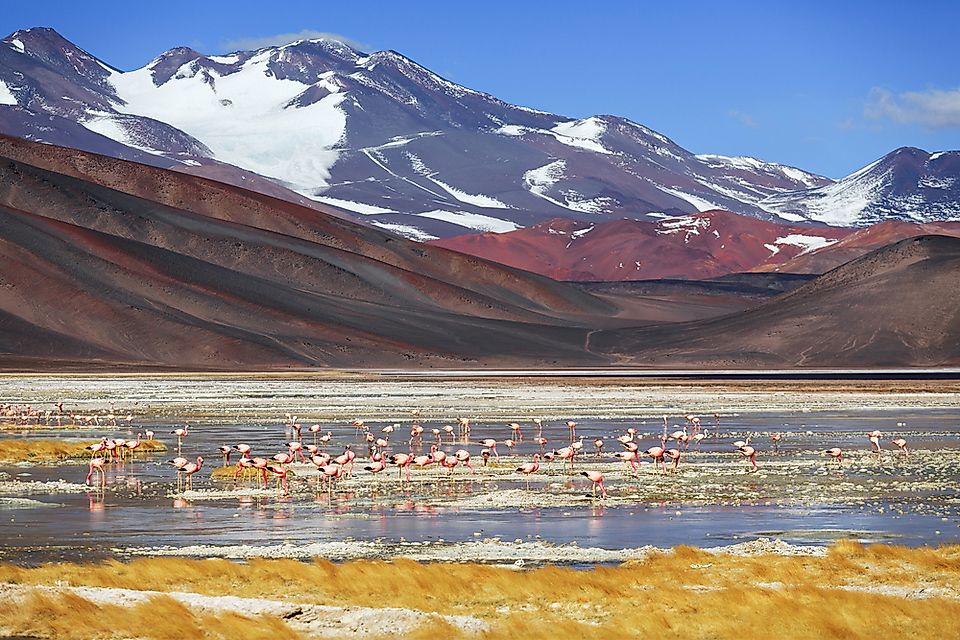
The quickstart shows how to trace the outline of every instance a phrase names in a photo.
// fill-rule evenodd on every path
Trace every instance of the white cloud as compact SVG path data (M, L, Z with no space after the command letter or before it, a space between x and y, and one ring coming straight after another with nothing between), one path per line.
M960 127L960 88L949 90L933 89L921 92L907 92L896 94L881 88L873 88L869 94L865 110L867 117L878 119L888 119L901 123L916 123L932 128L947 128Z
M223 42L221 46L224 51L228 52L259 49L264 47L279 46L300 40L327 39L340 41L357 50L366 52L373 48L369 45L340 34L310 30L303 30L296 33L284 33L266 36L254 37L242 37Z
M728 111L727 116L737 121L744 126L752 128L757 126L755 119L749 114L733 109Z

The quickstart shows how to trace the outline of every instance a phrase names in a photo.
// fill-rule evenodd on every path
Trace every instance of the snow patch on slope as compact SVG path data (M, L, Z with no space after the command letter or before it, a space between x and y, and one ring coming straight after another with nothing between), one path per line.
M0 79L0 105L18 105L18 101L6 84Z
M485 232L503 233L523 228L511 221L475 213L460 211L433 210L416 214L422 217L440 220L478 231Z
M797 234L790 234L786 236L778 238L775 242L776 245L790 245L798 247L802 249L799 255L803 255L823 248L831 245L837 242L837 240L818 236L812 236ZM764 245L769 248L770 245Z
M420 229L409 225L382 222L372 219L371 224L377 227L382 228L412 240L423 242L436 239L437 237L427 233Z
M20 53L25 53L25 48L23 43L21 40L14 38L9 43L12 49Z
M310 199L364 215L371 215L391 213L396 213L394 211L373 205L347 200L326 196L312 196Z
M788 207L800 207L805 213L805 218L820 221L833 226L855 226L861 214L882 191L891 178L890 171L873 172L883 159L879 159L838 182L811 190L770 197L762 202L765 208L769 207L783 217L788 217L781 209Z
M126 73L116 72L109 79L123 103L114 104L118 112L154 118L166 122L196 138L207 146L218 160L279 179L301 189L326 188L330 169L339 157L335 147L345 135L346 117L339 105L347 95L342 92L332 93L311 105L297 106L293 101L310 86L297 81L275 78L269 68L269 51L248 59L238 71L222 76L214 69L200 69L194 61L183 65L171 79L160 86L155 86L150 66Z
M696 207L698 212L713 210L724 208L703 198L671 188L660 185L654 185L662 191L686 201Z
M416 154L410 153L405 154L410 161L414 171L423 176L441 188L456 199L463 203L485 208L492 208L509 209L510 207L498 199L482 194L471 194L446 183L436 178L438 172L430 170Z

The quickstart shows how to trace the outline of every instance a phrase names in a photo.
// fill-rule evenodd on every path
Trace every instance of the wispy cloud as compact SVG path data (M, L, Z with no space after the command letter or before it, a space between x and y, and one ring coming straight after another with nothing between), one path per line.
M253 50L266 47L277 46L300 40L318 39L322 38L336 40L344 43L355 49L362 51L372 51L372 46L341 34L311 30L303 30L296 33L282 33L273 35L252 37L240 37L221 43L221 49L228 52L244 50Z
M932 89L921 92L907 92L895 94L888 90L876 87L870 91L864 111L867 117L875 119L887 119L900 123L913 123L936 129L960 127L960 88L949 90Z
M728 111L727 115L741 124L741 125L752 128L757 126L757 123L752 115L733 109Z

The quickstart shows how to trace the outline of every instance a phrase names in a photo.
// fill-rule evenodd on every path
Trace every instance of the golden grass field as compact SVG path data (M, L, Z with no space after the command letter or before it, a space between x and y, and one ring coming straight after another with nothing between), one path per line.
M90 459L90 452L84 448L97 441L71 441L47 439L13 440L3 440L3 446L0 450L0 463L34 462L38 463L71 460L84 461ZM134 458L140 457L146 452L156 453L166 451L166 445L156 440L142 440L139 447L134 454ZM131 459L130 452L126 452L127 460Z
M807 639L954 638L960 634L960 546L917 549L839 541L822 557L765 555L744 557L681 547L617 567L599 567L588 570L553 567L524 570L473 564L422 564L406 560L333 562L258 559L242 564L226 560L140 559L125 563L110 561L99 565L53 564L32 568L0 564L0 583L24 585L67 585L231 595L318 604L392 607L477 617L490 625L487 631L468 635L439 618L407 637L545 638L551 640L596 637ZM35 592L25 601L0 600L0 634L72 639L91 638L302 638L282 620L266 616L247 618L235 614L201 615L166 597L130 608L94 604L70 593Z

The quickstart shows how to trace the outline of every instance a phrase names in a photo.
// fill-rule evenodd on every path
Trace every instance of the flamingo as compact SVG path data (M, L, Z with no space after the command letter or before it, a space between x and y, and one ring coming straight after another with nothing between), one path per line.
M107 441L106 437L102 437L100 442L94 443L85 447L85 449L91 452L91 460L93 460L95 454L105 450Z
M297 456L299 455L301 462L306 462L302 451L303 447L302 442L298 441L287 442L290 454L293 459L292 461L296 461Z
M319 440L322 444L322 446L326 446L331 440L332 438L332 432L328 431L324 436L319 437Z
M637 457L637 451L624 451L622 452L616 452L614 455L628 465L629 465L634 473L638 470Z
M348 477L352 477L353 466L356 455L352 450L351 445L346 445L344 451L341 455L334 459L334 462L342 467L348 465L350 466L347 472Z
M516 442L522 442L523 438L521 430L521 424L514 422L507 425L510 427L512 435L516 435Z
M409 467L413 460L412 454L404 453L395 453L390 459L390 462L398 467L398 478L402 481L403 472L406 468L406 478L409 483L410 479L410 474Z
M363 469L374 474L378 474L386 468L386 463L382 459L374 461L370 464L364 466Z
M96 471L98 478L97 483L101 488L105 488L105 474L103 467L105 460L104 458L91 458L89 465L89 469L85 483L90 484L91 477Z
M147 440L151 441L154 439L155 433L151 430L145 430L144 434Z
M452 474L454 469L461 462L455 455L451 455L446 457L441 461L441 465L448 469L449 473Z
M422 439L423 427L419 425L414 425L411 429L410 436L411 434L409 444L412 448L413 442L416 440L422 443Z
M538 418L534 418L530 420L533 424L537 426L537 437L542 437L543 424L542 419Z
M242 456L249 457L252 449L250 445L245 444L241 443L234 446L233 448L239 452Z
M516 445L517 443L510 439L506 439L505 441L504 439L504 444L508 449L508 455L512 455L513 451L513 449Z
M842 467L842 449L835 447L825 451L824 453L832 457L838 462L838 466Z
M664 452L666 457L670 457L672 461L672 467L675 471L678 467L681 454L680 449L670 449Z
M331 492L333 487L333 483L343 475L343 466L333 463L320 468L321 473L323 474L323 478L329 492Z
M265 490L267 486L267 467L270 465L271 461L265 458L259 457L250 458L250 463L252 467L260 472L260 476L258 482L258 486L262 485Z
M782 433L778 432L771 435L771 440L773 444L775 453L779 451L779 444L782 439Z
M325 466L329 464L331 459L330 455L326 453L318 453L311 456L310 460L318 469Z
M909 456L909 452L907 448L907 441L902 438L897 438L892 440L892 443L898 447L908 458Z
M652 458L655 469L656 467L656 463L659 462L664 473L666 472L664 457L666 451L664 447L650 447L645 453Z
M231 446L227 445L223 445L218 448L219 451L224 458L223 467L229 466L230 462L230 456L233 450Z
M535 453L532 462L523 464L515 470L518 472L523 473L526 477L527 488L529 491L529 476L539 470L540 462L540 454Z
M879 441L880 435L876 435L880 433L879 431L874 431L868 434L868 439L872 446L875 447L875 453L881 453L881 449Z
M603 482L603 475L598 471L591 470L581 471L580 475L587 477L592 483L593 494L595 497L598 486L601 492L601 498L606 498L606 491Z
M555 457L561 459L561 461L569 460L571 473L573 469L574 459L576 451L572 446L568 446L558 450L554 452Z
M706 431L695 434L692 438L695 441L697 450L699 451L702 440L706 438Z
M182 439L188 435L189 424L185 424L185 426L181 428L174 429L171 433L177 437L178 441L178 455L181 455L182 443Z
M539 437L534 438L534 442L539 445L541 454L545 451L545 446L549 440L541 436L537 436Z
M496 456L497 460L499 460L499 455L496 448L497 442L495 439L484 439L481 444Z
M132 459L134 455L136 450L141 446L141 439L142 433L138 432L136 441L126 441L124 444L125 450L129 452Z
M189 462L181 468L187 483L187 490L192 490L192 476L202 468L203 462L203 457L198 456L195 463Z
M571 442L575 439L576 435L576 429L577 423L574 421L567 421L566 424L569 430L570 440Z
M454 429L455 428L450 425L447 425L443 426L443 431L450 436L450 441L452 445L455 441L454 434L453 436Z
M322 429L321 425L319 423L308 426L308 432L312 433L314 438L314 443L313 441L314 446L317 446L317 436L318 432Z
M277 477L277 485L278 491L282 486L283 496L288 494L287 470L280 466L272 465L268 465L265 470Z
M271 459L275 462L282 466L290 463L294 462L294 457L290 453L286 452L282 452L274 455Z
M755 451L754 447L747 445L738 447L738 451L752 464L752 471L756 471L758 467L755 460L756 451Z
M460 433L461 437L465 438L469 435L471 430L469 418L460 417L457 420Z
M471 455L466 449L460 449L454 452L454 457L456 457L466 468L470 469L471 473L475 473L474 468L470 464Z

